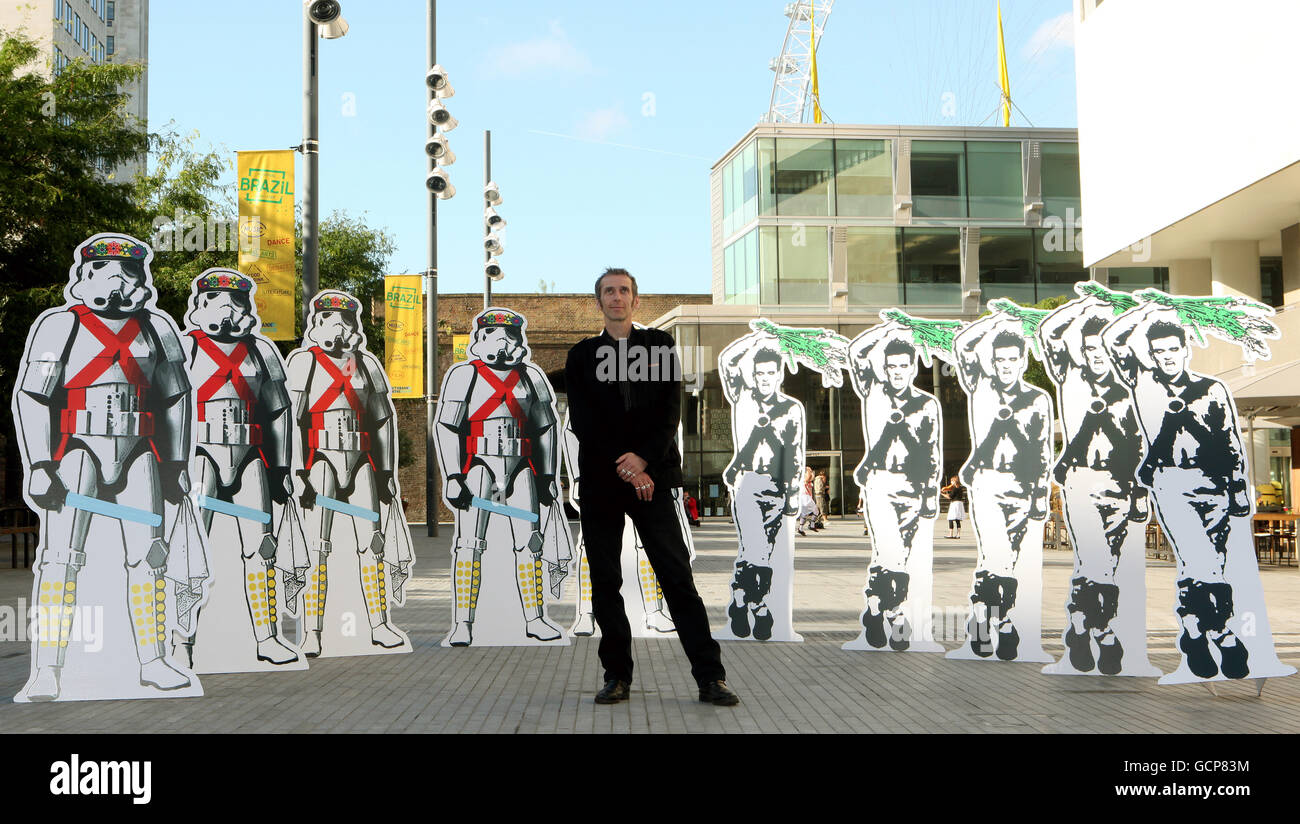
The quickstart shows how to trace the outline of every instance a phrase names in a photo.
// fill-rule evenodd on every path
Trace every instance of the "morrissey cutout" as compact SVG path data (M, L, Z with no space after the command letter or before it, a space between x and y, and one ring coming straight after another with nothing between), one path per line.
M1252 543L1251 518L1254 508L1248 459L1241 437L1233 399L1223 382L1191 369L1191 341L1204 345L1205 332L1240 346L1245 360L1268 359L1267 339L1279 336L1268 307L1236 297L1175 297L1153 289L1134 294L1139 302L1103 329L1102 338L1120 379L1130 388L1146 451L1137 473L1138 480L1150 490L1159 522L1177 558L1177 598L1178 644L1182 657L1178 669L1159 679L1161 684L1292 675L1296 669L1277 660Z
M947 658L1050 662L1041 648L1041 573L1044 521L1048 515L1052 427L1051 401L1046 392L1024 382L1033 327L1047 313L1023 308L1003 299L988 302L991 313L965 326L953 339L958 375L968 399L968 422L973 449L960 473L968 489L978 550L965 644L947 653Z
M437 460L444 478L443 496L455 515L453 547L454 626L442 646L568 645L568 637L547 615L547 595L558 601L572 556L571 538L558 487L561 441L553 391L543 372L531 362L524 315L496 306L479 313L474 320L467 361L453 365L444 376L436 413Z
M727 607L728 623L713 635L721 640L801 641L792 626L793 571L793 517L798 513L805 452L805 409L800 401L780 391L786 364L795 372L800 363L820 373L825 386L842 386L841 366L847 365L847 339L826 329L791 329L760 319L749 322L753 331L728 345L719 356L719 371L724 392L732 407L732 432L734 455L723 476L730 490L739 547L731 584L731 600Z
M132 236L104 232L87 239L75 251L63 305L42 313L29 332L11 406L25 470L24 499L42 518L32 599L36 615L30 677L15 702L202 695L201 685L185 662L171 656L170 638L191 636L207 573L204 544L190 498L191 394L179 332L171 318L158 311L150 267L152 249Z
M942 466L942 422L937 398L913 386L920 358L929 367L932 352L949 359L953 335L961 325L958 321L932 321L911 317L895 308L880 313L884 322L858 335L849 346L849 369L855 391L861 400L865 455L855 470L871 538L872 552L867 577L861 636L842 647L846 649L941 652L944 648L933 640L931 609L933 538Z
M1074 286L1080 296L1053 310L1038 326L1036 340L1048 375L1056 387L1064 445L1053 474L1062 491L1062 508L1074 555L1064 634L1065 656L1042 670L1046 673L1157 676L1161 673L1147 660L1145 560L1145 526L1149 516L1148 494L1136 477L1143 446L1131 395L1113 369L1101 336L1103 329L1136 301L1125 293L1112 292L1091 280Z

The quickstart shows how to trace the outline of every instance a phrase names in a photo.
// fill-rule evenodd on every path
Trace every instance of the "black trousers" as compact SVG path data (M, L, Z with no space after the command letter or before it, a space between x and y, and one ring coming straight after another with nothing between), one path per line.
M619 480L600 489L584 484L582 491L581 520L592 587L593 615L601 630L599 653L606 680L632 681L631 631L620 592L622 577L620 557L626 515L630 516L660 585L697 683L726 679L718 644L711 636L706 610L694 584L687 547L682 535L683 526L673 501L671 488L657 488L651 501L638 501L631 485Z

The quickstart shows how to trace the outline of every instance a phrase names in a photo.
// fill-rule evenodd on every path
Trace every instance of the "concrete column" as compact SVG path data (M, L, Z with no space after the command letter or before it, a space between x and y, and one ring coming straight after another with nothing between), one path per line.
M1287 503L1293 513L1300 509L1300 425L1291 428L1291 470L1290 499Z
M1260 276L1259 245L1257 241L1221 241L1211 243L1212 294L1216 296L1239 296L1260 300L1262 296Z
M1198 259L1183 259L1169 261L1169 289L1172 294L1195 296L1211 294L1212 286L1211 260L1200 258Z
M1284 228L1281 232L1283 267L1283 280L1284 306L1300 302L1300 223Z

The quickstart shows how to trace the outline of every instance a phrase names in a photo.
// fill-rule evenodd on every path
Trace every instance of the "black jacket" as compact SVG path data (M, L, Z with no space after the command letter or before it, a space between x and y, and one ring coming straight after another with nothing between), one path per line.
M606 332L578 343L568 353L565 376L571 424L580 444L579 472L583 483L583 495L597 494L605 484L623 484L615 469L618 456L631 451L647 461L647 472L659 488L682 487L681 458L676 441L680 417L681 371L673 337L662 330L633 327L627 340L619 343Z

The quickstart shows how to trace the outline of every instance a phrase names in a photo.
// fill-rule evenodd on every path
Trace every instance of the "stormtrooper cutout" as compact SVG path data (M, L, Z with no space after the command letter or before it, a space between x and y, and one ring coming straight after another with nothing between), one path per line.
M453 365L444 377L436 413L437 459L444 479L443 496L455 517L453 556L454 625L443 646L568 644L568 636L546 615L547 595L558 600L572 555L571 538L557 487L561 444L553 391L543 372L531 362L524 315L495 306L475 316L467 361Z
M234 270L217 268L205 271L193 281L183 340L191 383L195 387L194 428L197 444L192 475L209 547L212 576L208 600L200 614L197 633L182 646L197 672L234 672L306 668L294 641L283 634L284 615L297 615L308 559L291 478L292 418L284 364L278 349L260 334L255 281Z
M191 634L207 576L205 550L190 499L189 465L192 459L191 394L180 336L171 318L158 311L150 269L152 250L139 240L122 234L97 234L78 246L64 291L65 305L43 312L29 332L12 403L26 474L24 498L41 517L41 537L32 598L36 611L31 678L15 698L17 702L202 695L201 687L191 670L167 649L170 636Z
M306 657L361 655L411 651L408 637L391 622L391 608L404 602L404 586L414 559L398 486L396 422L390 386L379 360L368 351L361 323L361 303L342 291L325 290L311 299L303 346L290 354L286 366L295 437L293 463L299 502L303 508L309 560L304 593L304 631L301 651Z

